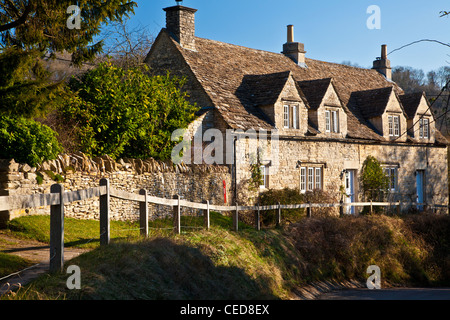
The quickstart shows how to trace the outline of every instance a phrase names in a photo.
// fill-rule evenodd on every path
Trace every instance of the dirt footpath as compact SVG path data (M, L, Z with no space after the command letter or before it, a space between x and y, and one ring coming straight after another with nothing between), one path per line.
M11 236L0 230L0 252L19 256L32 262L34 265L19 273L0 281L0 296L9 291L17 288L26 284L40 275L47 272L49 268L50 249L48 244L42 243L37 241L20 239ZM73 258L87 251L86 249L70 248L64 248L64 261L68 261Z

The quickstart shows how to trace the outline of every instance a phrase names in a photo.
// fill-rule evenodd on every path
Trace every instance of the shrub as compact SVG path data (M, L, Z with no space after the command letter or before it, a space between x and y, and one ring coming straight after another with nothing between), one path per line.
M79 79L73 78L69 84L69 89L67 93L67 103L60 108L65 120L76 124L77 128L76 134L79 141L79 150L91 156L109 155L115 159L122 157L137 158L145 159L151 157L162 160L170 159L172 148L178 143L171 140L172 134L176 129L186 128L195 118L195 112L199 109L187 102L187 93L181 90L186 81L168 75L164 76L150 76L147 69L134 68L126 70L107 63L102 63L96 68L86 73Z
M368 156L363 164L361 179L361 184L364 195L367 200L383 200L379 197L384 193L382 192L387 190L389 182L388 178L384 172L382 167L380 163L377 159L372 156Z
M436 272L438 266L445 266L444 260L433 260L437 262L434 266L427 261L430 254L431 243L423 240L429 234L428 229L418 233L413 232L407 220L396 217L378 216L346 216L345 218L329 217L323 217L312 219L304 219L298 223L291 224L286 233L293 241L304 263L298 266L303 277L309 281L338 280L353 279L363 281L367 279L366 269L370 265L378 265L382 271L382 287L392 284L405 285L429 285L433 283L445 283L445 277ZM443 232L438 233L442 236Z
M0 146L0 158L7 159L13 158L17 162L30 164L28 165L35 166L47 160L55 159L62 150L62 148L57 139L57 134L47 126L33 120L19 117L0 116Z
M337 201L328 193L322 190L315 190L304 193L300 193L298 189L285 188L281 190L268 190L260 194L259 199L260 206L261 205L291 204L314 203L333 203ZM282 221L290 223L295 222L306 216L306 211L303 207L298 209L282 209ZM276 223L276 210L269 211L264 211L260 218L263 225L272 225ZM331 208L313 208L313 216L327 216L332 214L335 209Z
M316 190L306 192L304 198L305 203L327 204L328 203L336 203L339 201L329 193L325 191L318 189L314 189ZM324 208L314 208L312 213L313 217L320 216L338 215L338 208L322 207Z
M275 205L279 203L282 204L298 204L305 203L305 195L300 193L298 189L285 188L281 190L275 190L271 189L264 192L260 194L259 199L260 205ZM292 222L298 221L300 219L306 214L304 209L284 209L282 212L282 217L283 221ZM268 211L264 211L261 215L261 221L262 225L272 225L276 223L276 210L272 210Z

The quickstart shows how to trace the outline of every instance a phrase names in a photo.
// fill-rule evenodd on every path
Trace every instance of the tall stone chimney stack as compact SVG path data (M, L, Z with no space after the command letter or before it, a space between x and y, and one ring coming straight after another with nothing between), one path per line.
M301 66L306 66L305 61L305 55L306 51L304 49L304 43L294 42L294 26L292 25L288 25L287 28L287 43L284 44L282 53L286 56L288 57L296 63Z
M195 51L195 14L198 10L178 5L162 9L166 12L166 28L169 33L183 48Z
M386 79L391 80L392 80L392 70L390 65L390 61L387 57L387 45L383 44L381 48L381 57L377 58L373 63L373 68L386 77Z

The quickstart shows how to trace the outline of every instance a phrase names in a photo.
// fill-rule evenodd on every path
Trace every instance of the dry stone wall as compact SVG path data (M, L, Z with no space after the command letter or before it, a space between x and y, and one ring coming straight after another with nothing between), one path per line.
M140 189L146 189L149 195L167 198L171 198L178 194L184 199L197 202L209 200L211 204L224 205L223 183L225 180L227 204L232 203L231 176L227 166L195 165L174 165L169 162L163 162L152 159L147 160L133 159L122 159L115 161L108 156L97 157L92 159L80 152L75 154L62 154L56 160L48 161L35 168L25 164L20 164L12 160L0 160L0 196L26 195L50 192L50 185L57 183L61 183L66 191L80 190L99 186L100 178L108 178L112 187L134 193L138 193ZM84 219L98 219L99 213L99 198L94 198L64 205L66 216ZM133 220L138 219L138 203L119 199L111 198L111 218L117 220ZM49 214L49 207L32 209L18 210L0 212L0 220L9 220L25 214ZM170 207L150 204L149 209L150 215L166 215L172 212ZM183 214L197 214L195 210L184 209Z

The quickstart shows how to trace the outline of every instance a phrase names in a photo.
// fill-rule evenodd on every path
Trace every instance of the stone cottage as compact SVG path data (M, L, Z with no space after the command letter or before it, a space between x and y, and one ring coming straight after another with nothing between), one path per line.
M318 189L326 191L338 198L344 188L347 202L363 201L359 179L365 159L372 155L381 162L385 173L390 179L389 200L415 201L439 204L448 204L447 165L447 141L437 129L428 101L423 93L405 95L402 89L391 80L391 69L385 45L381 46L381 56L374 61L372 70L311 59L307 57L304 44L294 41L293 25L288 26L287 41L282 47L281 54L195 37L195 9L179 5L166 8L166 27L160 31L145 61L155 73L170 74L187 78L186 88L192 101L201 108L197 119L188 130L190 137L204 137L211 128L220 131L225 145L221 150L222 164L229 166L232 173L236 196L251 179L251 167L255 164L259 165L264 179L259 189L297 188L302 192ZM255 144L260 146L256 153L250 151ZM257 142L260 136L265 136L264 143Z

